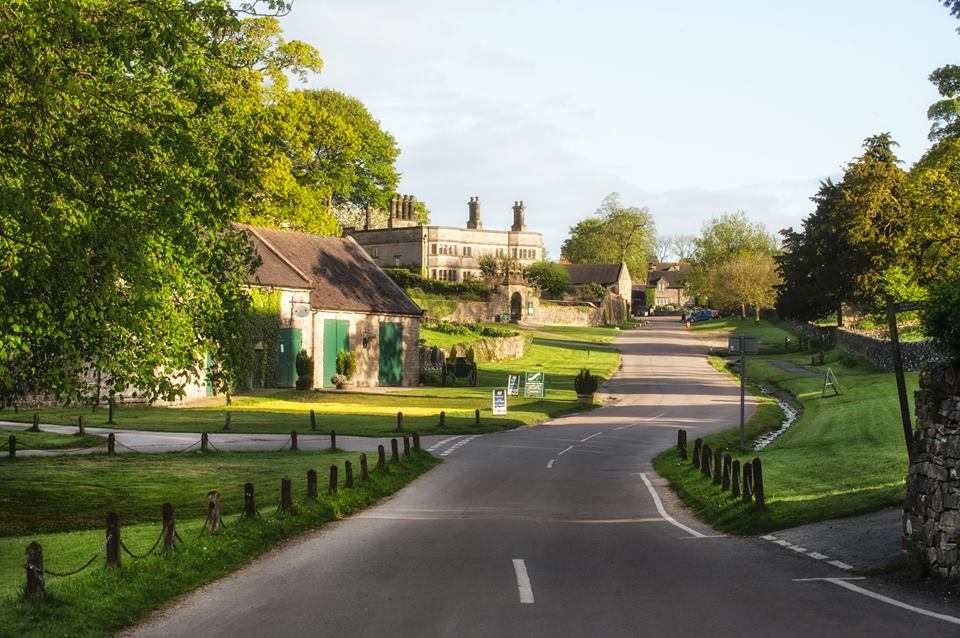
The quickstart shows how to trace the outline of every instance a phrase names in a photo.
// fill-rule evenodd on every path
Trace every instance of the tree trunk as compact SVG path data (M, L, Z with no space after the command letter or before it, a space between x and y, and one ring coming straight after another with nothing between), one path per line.
M741 319L745 321L746 315L746 306L745 302L740 304L741 312Z
M760 308L759 304L755 304L755 321L758 322L760 321Z
M842 303L838 303L836 311L837 323L837 327L843 327L844 325Z

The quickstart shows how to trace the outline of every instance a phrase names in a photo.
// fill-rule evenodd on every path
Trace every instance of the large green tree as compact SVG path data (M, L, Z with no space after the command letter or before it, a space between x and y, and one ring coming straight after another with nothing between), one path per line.
M766 229L762 223L750 221L743 212L721 214L715 217L704 224L701 234L697 237L694 250L690 260L692 268L686 284L691 293L699 297L710 297L712 285L716 280L714 275L723 264L735 257L759 255L774 256L778 250L776 240Z
M270 116L264 104L285 86L287 75L319 68L319 57L308 45L283 40L272 17L247 18L224 0L12 0L0 6L0 305L0 392L9 398L40 391L70 395L85 391L79 380L98 376L114 391L133 384L152 397L173 397L204 368L207 353L213 357L212 381L217 388L227 388L242 352L236 329L250 303L243 284L253 260L247 240L230 226L236 210L244 206L258 183L258 159L271 149L271 139L263 133ZM255 1L245 9L259 11Z
M649 210L645 208L624 205L616 192L606 197L594 215L581 221L570 229L570 234L561 247L561 255L572 263L616 263L625 262L634 278L645 277L648 259L654 252L654 243L656 239L654 222Z

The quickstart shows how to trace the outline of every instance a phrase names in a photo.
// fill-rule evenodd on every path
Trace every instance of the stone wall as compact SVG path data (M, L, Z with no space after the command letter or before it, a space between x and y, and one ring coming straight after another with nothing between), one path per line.
M527 341L523 334L510 337L487 337L468 343L455 345L449 349L448 356L465 356L467 348L471 348L474 352L475 361L479 363L519 358L524 355Z
M893 371L892 345L890 341L854 331L849 329L833 327L819 327L812 324L786 321L793 329L807 338L820 339L866 359L882 370ZM922 369L925 365L941 363L948 359L944 351L934 340L912 342L901 342L901 351L905 368L908 372Z
M907 493L902 516L902 530L904 545L913 559L940 576L954 578L960 576L960 565L958 561L958 545L960 541L960 431L960 366L927 368L921 373L920 388L916 395L917 426L913 440L913 457L907 475Z
M551 304L541 304L538 314L524 323L538 325L563 325L586 326L598 326L603 324L601 308L582 306L563 306Z

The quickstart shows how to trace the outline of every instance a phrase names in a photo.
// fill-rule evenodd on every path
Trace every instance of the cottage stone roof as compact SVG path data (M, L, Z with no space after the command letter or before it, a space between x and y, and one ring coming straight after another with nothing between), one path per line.
M310 290L310 306L315 309L420 316L423 312L409 297L367 254L352 238L328 237L299 232L237 224L238 228L246 232L262 262L248 280L253 285Z
M656 287L658 281L662 280L666 281L668 288L682 288L691 270L689 262L650 262L647 278L647 286L652 287Z
M565 263L562 264L568 273L571 285L577 286L592 283L608 286L612 285L618 282L623 263L603 264L575 264Z

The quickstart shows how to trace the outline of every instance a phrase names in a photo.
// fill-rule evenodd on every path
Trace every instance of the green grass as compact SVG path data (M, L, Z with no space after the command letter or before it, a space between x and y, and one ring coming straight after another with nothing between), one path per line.
M106 443L105 437L87 434L83 436L45 432L30 432L5 428L0 428L0 445L6 451L9 437L12 433L16 438L17 449L37 449L42 450L63 449L95 447ZM28 420L33 418L29 416Z
M773 322L766 320L762 320L758 323L751 319L742 320L738 317L729 317L693 323L693 330L708 333L731 335L740 335L758 338L761 352L782 352L784 348L784 340L789 337L796 344L797 338L791 331Z
M828 367L836 373L845 393L839 396L822 397L823 377L797 377L770 364L771 359L785 359L801 365L809 364L809 356L801 354L752 357L748 362L748 378L772 384L795 395L803 411L795 425L759 454L737 454L735 429L705 438L707 442L743 460L759 456L763 462L768 509L764 513L732 501L696 472L688 462L680 463L672 449L656 457L654 467L671 482L682 498L705 520L721 530L738 533L761 533L816 521L865 513L902 502L907 462L894 377L891 373L878 372L866 363L835 350L828 353L825 365L814 369L821 371ZM917 385L917 373L908 374L908 390L911 396Z
M230 407L232 431L244 433L287 433L294 429L303 432L309 430L309 410L316 411L321 432L333 430L340 434L379 436L394 433L396 411L403 411L405 428L423 433L456 433L487 432L538 423L558 415L582 410L573 387L573 378L584 366L603 378L609 377L618 366L620 354L609 345L619 332L613 328L567 327L548 326L519 330L530 338L524 358L479 364L479 385L471 388L461 381L455 386L393 389L381 393L278 390L256 395L234 397ZM116 428L186 432L217 431L223 428L225 404L219 399L184 407L121 407L115 411ZM510 398L508 416L494 417L491 413L491 388L507 386L507 375L540 370L546 372L547 392L543 399ZM41 409L41 420L46 423L74 424L78 415L83 414L89 426L106 426L106 409L91 413L89 406ZM0 418L29 421L32 416L23 412L3 411ZM443 409L446 413L446 428L438 429L438 414ZM481 409L481 424L475 425L473 412Z
M257 453L212 455L198 458L168 456L135 457L127 466L119 462L122 458L70 459L78 471L86 463L112 463L116 468L85 466L96 473L85 481L51 484L47 495L57 497L61 507L77 515L76 525L86 525L89 516L106 514L107 504L87 499L84 487L109 480L114 483L111 507L119 507L121 474L139 483L123 499L131 501L129 519L121 515L123 541L135 553L147 552L159 534L159 506L153 509L161 492L150 488L151 481L137 479L136 464L141 464L163 483L166 497L183 503L177 510L177 529L185 542L171 554L134 560L123 554L121 569L106 570L100 557L90 568L75 577L47 577L48 600L30 603L21 598L24 547L34 539L44 547L45 568L64 572L82 564L102 547L104 533L100 529L0 538L0 634L15 636L85 635L104 637L136 622L157 606L234 570L284 540L358 510L394 492L438 462L423 451L397 465L390 463L390 474L373 470L370 481L327 495L324 469L333 462L341 464L351 454L286 453L282 455ZM202 519L188 517L203 509L207 489L222 487L226 532L199 537ZM250 521L238 519L239 480L264 480L257 484L261 517ZM296 504L293 514L275 514L279 477L293 478ZM315 504L303 500L305 480L301 471L315 466L321 476L321 497ZM21 470L41 474L46 463L18 462L0 470L8 475ZM177 479L159 477L156 464L165 465ZM53 493L61 491L80 496L74 504ZM209 468L219 466L221 471L211 475ZM153 521L126 525L136 519ZM38 521L45 520L46 513L38 513Z

